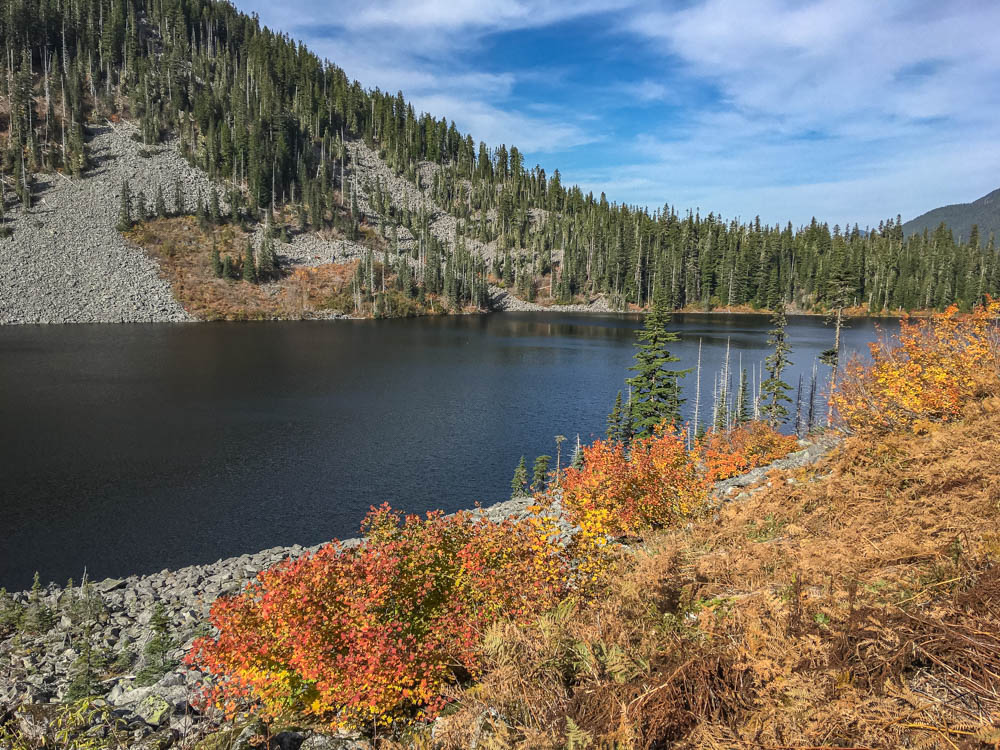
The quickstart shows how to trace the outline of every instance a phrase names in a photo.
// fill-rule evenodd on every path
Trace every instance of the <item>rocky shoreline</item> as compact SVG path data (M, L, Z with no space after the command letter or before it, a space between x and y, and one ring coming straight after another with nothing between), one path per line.
M0 641L0 721L17 706L51 706L65 699L78 661L86 643L125 669L100 683L103 699L135 734L136 747L155 747L141 743L163 740L162 748L180 739L200 736L207 727L216 725L219 717L197 712L193 705L210 680L182 662L196 637L211 632L206 620L213 601L220 596L237 593L263 570L287 558L295 558L318 548L293 545L148 575L98 581L72 590L50 584L34 594L25 590L8 596L18 608L41 607L51 613L51 627L40 633L15 632ZM713 496L716 504L746 497L772 470L798 468L820 459L837 441L831 437L800 444L802 449L776 462L714 485ZM170 649L166 655L172 666L151 684L140 684L149 643L156 636L151 624L159 605L166 617ZM473 511L496 521L527 516L534 500L524 496ZM314 747L362 747L357 737L339 737ZM576 530L564 519L560 521L562 543L568 542ZM76 613L82 608L93 622L82 622ZM347 547L359 545L360 538L341 541Z

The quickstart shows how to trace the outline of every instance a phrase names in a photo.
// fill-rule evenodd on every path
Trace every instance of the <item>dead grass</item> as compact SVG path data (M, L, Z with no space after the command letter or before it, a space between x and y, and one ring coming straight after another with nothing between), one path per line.
M217 248L221 257L229 256L234 266L239 267L250 235L235 225L202 226L193 216L149 220L136 226L126 234L128 240L144 249L158 261L162 276L170 282L174 295L189 313L201 320L231 320L297 319L325 317L332 311L359 317L374 317L378 311L370 301L364 301L357 307L351 291L351 282L359 261L287 268L279 279L268 283L258 284L214 277L211 258L213 247ZM422 300L413 299L391 288L387 294L384 314L399 317L446 313L450 310L437 295L428 295ZM471 307L457 312L474 312Z
M486 671L474 687L455 691L453 714L437 726L436 743L445 748L855 748L1000 748L1000 480L995 468L1000 451L1000 398L971 405L964 420L919 436L890 436L878 443L853 438L817 467L769 477L770 488L680 529L649 537L622 562L605 595L590 603L568 603L530 628L498 627L485 638Z

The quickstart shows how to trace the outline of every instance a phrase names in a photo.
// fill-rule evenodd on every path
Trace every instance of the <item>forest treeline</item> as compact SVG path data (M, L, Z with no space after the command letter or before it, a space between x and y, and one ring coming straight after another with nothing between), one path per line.
M900 216L868 229L817 222L798 228L684 212L668 205L656 210L616 203L562 183L560 173L528 166L517 147L489 148L447 121L417 111L399 94L367 89L292 39L261 26L258 19L217 0L6 0L0 21L0 41L6 58L0 93L10 101L9 113L0 111L0 133L7 132L1 162L5 183L25 206L32 202L31 173L55 169L81 175L88 165L84 125L116 114L136 120L148 145L176 134L183 154L222 186L235 218L286 221L303 230L339 227L355 235L367 217L390 245L389 222L409 227L417 240L412 251L422 283L431 293L443 293L449 272L462 279L459 302L479 304L485 296L485 276L531 300L540 295L562 303L603 294L616 306L644 306L661 293L671 308L724 306L775 309L785 304L803 310L855 307L875 312L945 307L953 302L967 309L986 296L1000 294L1000 262L993 237L956 238L946 227L905 238ZM348 141L363 138L397 174L414 182L430 200L459 219L455 237L445 242L431 234L426 209L394 205L381 184L358 184L351 174ZM489 242L489 265L474 260L465 243ZM358 192L383 214L380 218L360 216ZM429 179L419 162L438 164Z

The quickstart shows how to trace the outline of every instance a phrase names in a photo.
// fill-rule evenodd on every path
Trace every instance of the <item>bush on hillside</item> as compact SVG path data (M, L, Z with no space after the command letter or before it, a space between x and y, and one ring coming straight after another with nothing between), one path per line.
M884 433L899 430L924 431L930 423L955 420L969 402L1000 391L1000 338L996 320L1000 312L1000 301L989 300L969 315L960 316L956 305L927 319L914 320L903 318L898 335L870 344L872 362L868 365L855 356L848 364L844 375L832 396L833 402L844 424L852 431Z
M482 631L500 618L518 622L554 605L564 592L565 575L551 526L540 518L496 523L464 511L448 518L438 512L403 518L385 505L368 515L364 528L370 538L354 550L333 543L297 560L290 560L262 573L241 595L216 601L210 618L219 633L196 642L191 658L220 679L211 700L233 712L250 701L265 716L299 715L335 727L358 727L405 722L433 714L442 706L441 691L446 682L477 673L477 645Z

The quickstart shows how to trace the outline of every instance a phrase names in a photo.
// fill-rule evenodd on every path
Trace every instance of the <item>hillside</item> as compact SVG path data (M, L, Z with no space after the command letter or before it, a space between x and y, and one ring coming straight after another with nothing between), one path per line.
M108 255L122 244L105 232L80 245L80 262L56 253L33 258L29 250L64 178L84 185L103 175L101 216L108 225L130 229L154 217L196 217L208 246L188 249L189 273L178 295L178 269L159 269L181 301L197 300L192 317L223 318L415 314L486 309L498 295L514 308L532 303L642 309L659 295L674 309L825 309L848 306L873 312L941 308L954 301L966 310L987 294L1000 295L1000 259L997 254L948 239L928 248L921 237L905 239L900 221L890 219L871 231L814 221L799 228L685 212L666 204L658 209L630 206L563 184L559 171L529 166L516 146L478 144L440 114L417 113L402 95L364 89L343 70L224 2L206 0L12 0L0 21L0 44L9 51L10 74L0 79L0 93L10 105L0 110L0 206L0 263L17 268L18 283L0 289L0 318L5 322L108 320L167 320L184 314L156 294L147 259L160 262L170 240L145 232L155 247L133 247L136 256ZM157 201L158 180L141 168L131 175L107 170L103 130L109 121L130 123L139 158L176 154L206 178L183 182L180 200ZM235 228L231 237L251 246L221 250L223 268L201 279L212 260L210 225ZM339 268L316 272L325 283L291 279L297 271L337 255ZM48 220L75 227L75 215L57 210ZM74 264L91 268L74 289ZM222 289L218 279L260 285ZM126 281L115 271L134 266Z
M978 227L979 236L984 245L991 236L1000 234L1000 188L970 203L953 204L934 209L904 223L903 228L904 235L908 237L913 234L920 234L926 231L932 233L943 223L949 228L957 239L969 240L974 225Z

